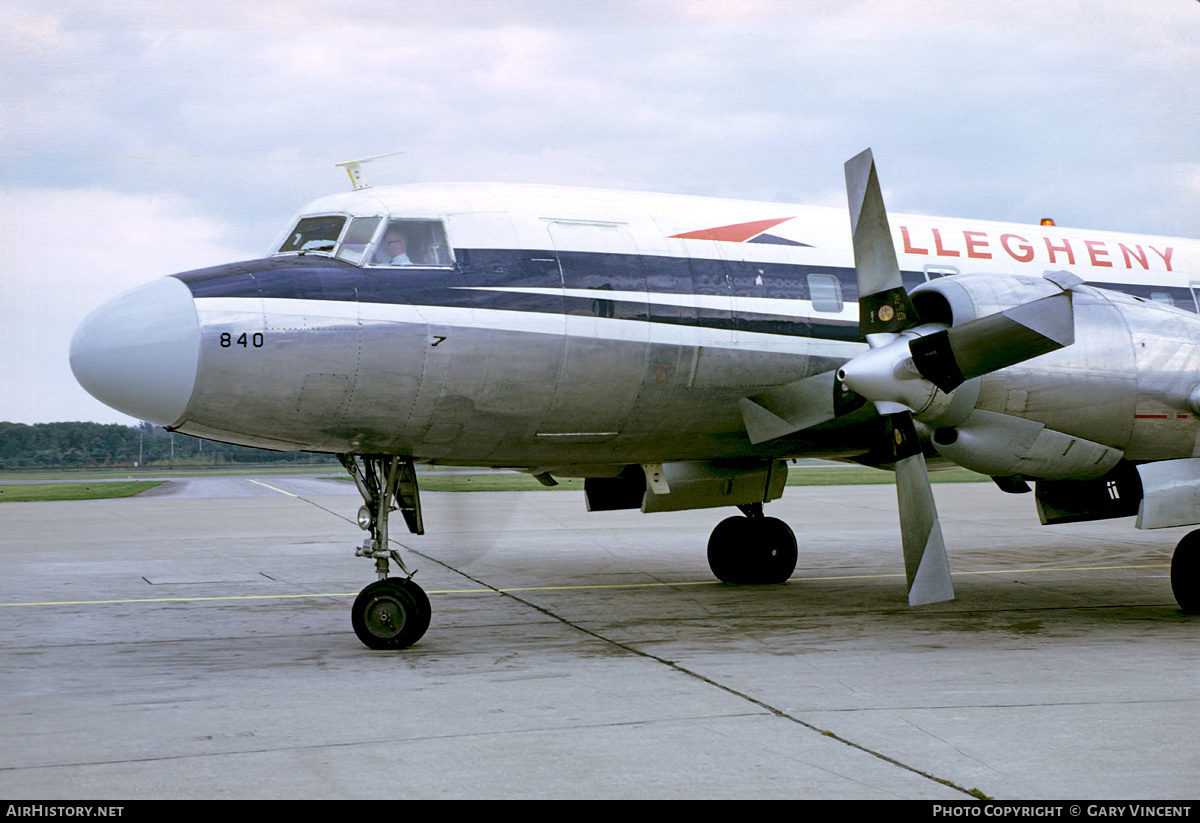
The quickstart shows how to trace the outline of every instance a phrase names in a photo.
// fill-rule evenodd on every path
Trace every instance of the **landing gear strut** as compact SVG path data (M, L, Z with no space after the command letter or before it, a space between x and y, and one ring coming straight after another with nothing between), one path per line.
M740 507L746 516L734 516L722 521L712 532L708 545L708 557L712 573L723 582L733 584L777 584L786 582L795 569L798 555L795 535L786 523L776 518L764 517L761 502Z
M1193 531L1184 537L1177 545L1172 558L1171 569L1171 580L1172 590L1181 609L1186 614L1200 614L1200 531Z
M352 477L365 502L358 515L359 525L370 534L355 555L375 559L377 581L362 589L352 608L352 624L359 639L371 649L390 650L407 648L420 640L429 626L432 609L425 593L412 579L414 572L410 572L397 552L391 548L388 539L388 524L390 512L400 510L412 534L424 534L415 470L411 460L391 455L337 455ZM389 559L398 565L405 577L389 577Z

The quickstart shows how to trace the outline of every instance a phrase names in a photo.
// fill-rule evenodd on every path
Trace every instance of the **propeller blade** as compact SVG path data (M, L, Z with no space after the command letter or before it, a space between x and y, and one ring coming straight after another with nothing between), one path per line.
M906 411L885 416L895 459L896 485L905 565L910 605L921 605L955 599L946 551L926 466L911 414Z
M919 317L904 288L871 150L868 149L845 163L845 174L850 213L858 292L860 338L865 339L868 334L902 331L919 323Z
M946 393L951 392L965 381L1007 367L1072 344L1075 339L1071 293L1064 291L913 340L910 345L913 362L920 374Z
M775 387L757 395L741 399L739 405L749 438L755 444L785 436L846 414L864 405L865 399L847 388L837 378L834 370Z

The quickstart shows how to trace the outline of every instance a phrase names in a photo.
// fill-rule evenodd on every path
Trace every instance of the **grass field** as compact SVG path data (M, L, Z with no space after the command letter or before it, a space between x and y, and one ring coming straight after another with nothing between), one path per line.
M337 463L316 464L288 464L282 466L278 464L244 464L233 466L209 467L182 466L174 468L154 465L134 469L129 467L109 468L10 470L0 472L0 485L7 481L54 480L66 481L81 478L85 480L100 479L123 479L132 480L142 477L164 478L202 476L225 476L310 474L343 471Z
M163 481L117 481L61 483L24 483L16 484L0 482L0 502L20 502L118 498L134 496L146 490L160 485Z

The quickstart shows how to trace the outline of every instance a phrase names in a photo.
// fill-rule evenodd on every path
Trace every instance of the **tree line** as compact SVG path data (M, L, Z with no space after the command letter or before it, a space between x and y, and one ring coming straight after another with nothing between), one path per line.
M137 426L75 422L28 424L0 422L0 469L30 469L159 466L195 466L255 463L289 463L337 462L333 456L308 452L280 452L227 444L167 431L159 426L144 422Z

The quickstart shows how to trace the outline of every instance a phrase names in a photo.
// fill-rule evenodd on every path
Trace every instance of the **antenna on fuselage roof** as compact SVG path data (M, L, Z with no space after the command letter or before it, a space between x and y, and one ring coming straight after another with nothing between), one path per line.
M403 154L406 152L401 151L362 159L337 163L337 166L346 168L352 182L353 189L358 190L370 187L363 177L360 164L365 163L384 158Z

